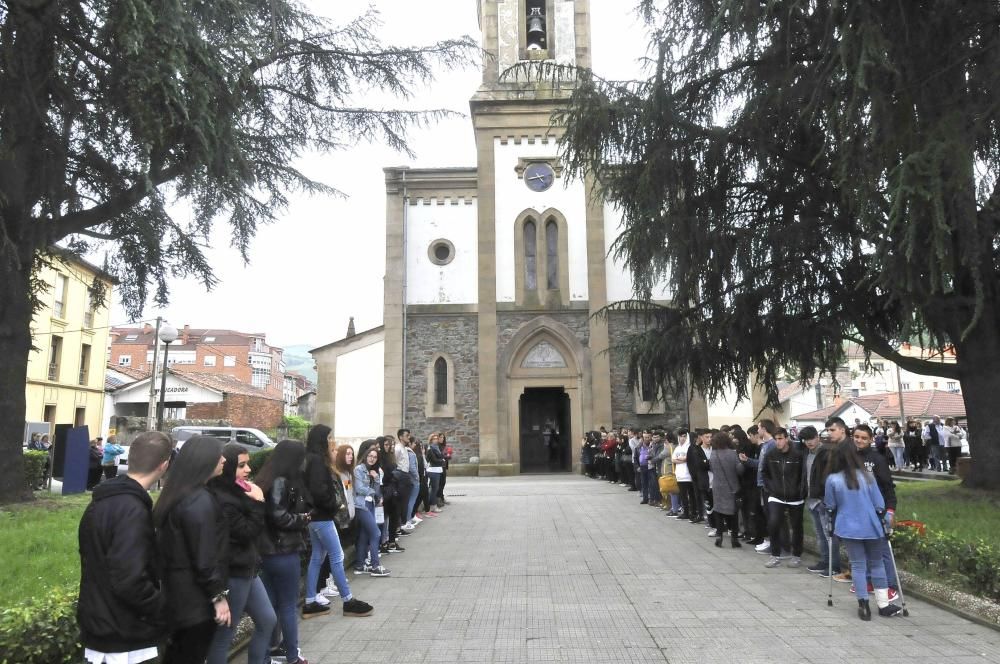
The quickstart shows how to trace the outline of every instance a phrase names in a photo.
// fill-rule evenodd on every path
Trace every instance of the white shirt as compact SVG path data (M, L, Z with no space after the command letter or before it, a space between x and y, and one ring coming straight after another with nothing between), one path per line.
M85 649L85 660L91 664L140 664L155 659L158 655L157 649L154 647L129 652L111 653L104 653L89 649Z
M684 443L677 446L673 453L672 458L675 477L678 482L691 482L691 476L686 461L682 462L676 460L680 457L686 458L690 444L686 440Z

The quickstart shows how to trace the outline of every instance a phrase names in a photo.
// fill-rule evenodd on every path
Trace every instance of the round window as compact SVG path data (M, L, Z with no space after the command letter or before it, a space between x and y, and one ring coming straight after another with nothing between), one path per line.
M432 263L439 265L445 265L451 262L455 256L455 250L454 246L450 241L443 239L439 239L432 242L428 249L428 256Z

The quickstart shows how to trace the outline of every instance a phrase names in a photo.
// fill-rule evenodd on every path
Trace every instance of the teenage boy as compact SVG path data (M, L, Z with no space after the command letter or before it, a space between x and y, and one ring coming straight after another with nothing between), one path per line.
M775 423L769 419L761 419L757 425L757 438L759 442L759 453L756 471L756 482L760 498L763 520L767 529L768 511L768 498L763 475L766 454L775 447L774 435L777 430ZM766 539L754 548L758 553L765 554L770 552L770 540Z
M782 560L782 544L791 549L791 557L787 566L798 567L801 563L801 557L803 546L803 513L805 494L805 458L801 451L793 447L785 429L779 427L774 434L774 448L764 457L762 474L768 497L767 508L769 533L771 545L771 557L765 566L771 568L779 566ZM787 515L790 522L791 542L782 534L782 525Z
M800 431L800 439L808 451L806 458L806 470L807 490L806 507L813 522L817 546L820 556L818 563L807 568L810 572L817 573L827 579L831 570L833 574L841 574L841 565L839 540L833 535L831 547L826 535L827 531L826 524L828 517L823 501L826 481L829 474L829 461L835 447L832 443L822 441L815 427L807 426ZM830 558L832 552L832 566Z
M710 498L709 463L705 450L706 441L710 441L711 434L710 430L698 428L696 432L696 437L687 452L687 466L691 475L695 498L692 505L693 513L691 517L691 523L700 523L705 521L707 504Z
M159 431L139 434L130 447L128 474L109 479L95 488L92 499L81 519L78 536L81 561L81 576L77 616L86 660L92 664L101 664L107 661L137 663L157 658L157 645L166 635L163 612L165 602L158 574L157 551L152 516L152 501L148 493L166 471L173 446L169 437Z

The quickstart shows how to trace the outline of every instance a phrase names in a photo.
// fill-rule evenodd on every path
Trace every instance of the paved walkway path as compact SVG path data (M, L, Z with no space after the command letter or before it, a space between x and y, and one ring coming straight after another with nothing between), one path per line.
M372 618L348 619L336 614L302 623L300 648L312 664L450 662L652 662L689 663L731 662L848 664L860 660L879 662L1000 662L1000 634L918 601L909 600L910 618L857 620L856 603L846 584L835 584L834 608L826 607L827 583L804 569L764 569L766 558L749 547L716 549L703 527L667 518L658 510L638 505L638 495L604 482L571 476L524 476L504 479L454 478L447 483L452 503L438 519L425 521L404 543L407 552L385 557L392 578L350 577L353 593L377 607Z

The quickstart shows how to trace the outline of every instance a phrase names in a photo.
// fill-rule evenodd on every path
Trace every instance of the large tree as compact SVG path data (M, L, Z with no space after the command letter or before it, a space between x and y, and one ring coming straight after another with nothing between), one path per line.
M377 140L404 151L406 128L432 120L442 112L409 112L368 107L358 100L372 92L407 98L414 85L428 82L434 69L464 65L475 59L476 45L466 38L409 48L383 45L377 37L378 17L372 10L340 26L320 19L293 0L121 0L0 0L0 347L0 502L25 496L20 445L25 414L25 377L31 340L30 325L40 286L32 278L51 246L59 244L83 255L100 243L109 244L107 269L121 280L118 294L130 314L138 315L150 294L160 303L167 301L169 275L195 275L210 286L216 279L201 251L214 220L224 218L232 228L233 243L245 256L257 226L273 220L284 207L290 191L331 192L330 186L310 180L294 167L304 151L337 149L360 140ZM172 219L169 206L176 201L194 214Z
M637 277L639 308L649 313L649 329L626 344L634 363L666 383L685 375L710 396L757 379L774 405L778 378L791 366L804 378L835 370L849 339L909 370L959 379L963 387L974 455L970 485L996 488L1000 482L1000 429L995 424L995 398L1000 392L1000 287L998 229L1000 222L1000 8L994 0L847 0L843 1L645 0L639 5L652 37L645 79L627 82L603 81L584 71L569 108L558 119L567 125L566 157L573 169L596 173L606 197L621 209L626 225L614 248ZM901 356L898 343L916 338L932 350L955 349L956 365ZM653 283L668 278L674 293L673 309L643 304Z

